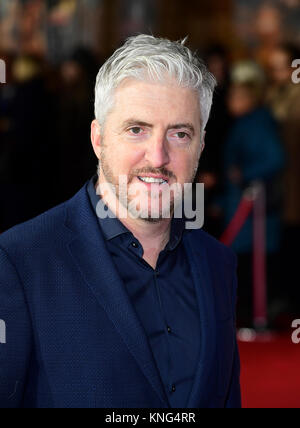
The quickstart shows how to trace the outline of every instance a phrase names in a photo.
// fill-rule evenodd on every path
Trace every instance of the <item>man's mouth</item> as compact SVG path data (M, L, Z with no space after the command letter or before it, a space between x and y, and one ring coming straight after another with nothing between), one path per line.
M162 178L146 177L142 177L138 176L138 179L143 182L147 184L164 184L169 182L167 180Z

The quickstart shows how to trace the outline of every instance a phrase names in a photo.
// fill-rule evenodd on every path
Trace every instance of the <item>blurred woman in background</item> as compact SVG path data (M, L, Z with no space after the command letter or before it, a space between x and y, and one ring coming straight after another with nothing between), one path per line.
M277 130L277 125L270 112L264 107L263 102L265 83L264 75L259 66L251 62L243 62L234 67L232 73L232 81L228 97L228 107L235 120L226 144L224 154L225 178L225 191L223 197L223 202L225 221L225 225L229 224L235 213L243 196L244 191L255 181L263 182L267 192L268 205L267 210L267 250L269 261L269 298L274 299L277 293L276 279L277 274L274 270L274 258L278 256L280 245L280 215L279 210L280 190L278 186L278 175L284 166L284 153ZM252 314L252 299L251 295L252 283L253 221L251 215L233 243L233 247L239 256L239 289L238 318L242 326L251 326Z

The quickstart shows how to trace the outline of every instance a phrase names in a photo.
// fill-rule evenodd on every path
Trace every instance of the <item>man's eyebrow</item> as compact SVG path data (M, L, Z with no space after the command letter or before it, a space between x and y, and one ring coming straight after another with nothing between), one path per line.
M195 136L195 129L193 125L189 123L183 123L181 124L176 124L172 125L172 124L168 126L168 129L180 129L184 128L189 129Z
M151 128L155 127L154 126L154 125L140 120L134 119L128 119L130 120L126 120L122 125L123 128L127 128L133 126L141 126ZM167 126L168 130L173 129L180 129L184 128L188 129L194 134L195 134L195 130L194 126L190 123L179 123L177 124L171 124Z
M123 122L122 127L123 128L125 128L137 126L141 126L153 128L153 125L143 121L135 119L130 119Z

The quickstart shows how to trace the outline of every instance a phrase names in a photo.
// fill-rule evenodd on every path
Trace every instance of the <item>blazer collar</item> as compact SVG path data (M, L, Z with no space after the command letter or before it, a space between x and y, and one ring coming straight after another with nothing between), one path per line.
M207 401L207 387L210 382L211 370L216 341L216 324L213 289L213 285L209 266L209 262L206 250L205 245L201 245L201 237L202 231L191 234L186 234L184 238L184 243L187 253L195 286L198 303L200 319L201 337L201 343L198 367L197 366L194 383L191 391L187 407L190 408L197 408L195 407L206 408L209 404Z

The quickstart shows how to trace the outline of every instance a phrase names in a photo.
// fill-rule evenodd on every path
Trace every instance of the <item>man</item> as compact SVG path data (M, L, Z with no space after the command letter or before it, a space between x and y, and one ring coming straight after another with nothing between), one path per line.
M179 192L183 185L193 182L204 143L204 131L210 111L215 81L204 65L181 43L140 35L128 40L102 67L97 78L95 106L96 119L91 125L91 137L94 150L99 161L98 175L85 185L74 198L37 218L5 233L0 239L0 317L7 326L6 343L0 346L0 402L2 407L98 407L117 408L240 407L239 360L235 335L236 258L229 250L200 230L186 229L185 217L175 216L184 192Z

